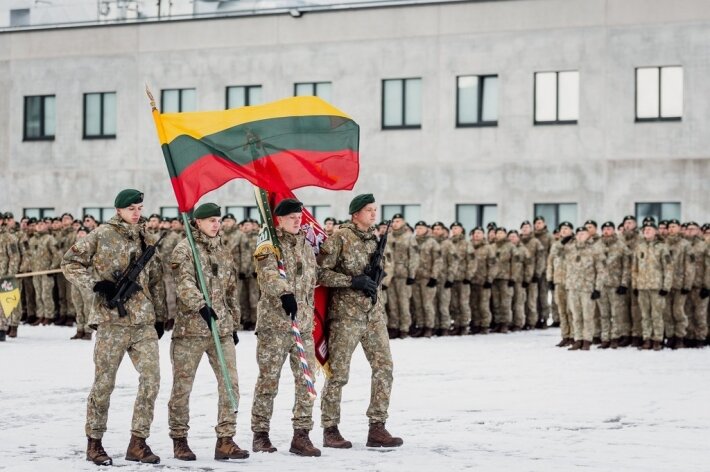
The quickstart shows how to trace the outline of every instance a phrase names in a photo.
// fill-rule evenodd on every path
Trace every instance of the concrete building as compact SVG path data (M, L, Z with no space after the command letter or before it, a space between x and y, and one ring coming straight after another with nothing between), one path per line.
M244 103L245 93L253 103L306 93L317 93L351 115L361 126L361 176L353 192L331 192L306 188L296 193L322 217L346 217L348 200L356 193L374 191L386 217L402 209L409 220L462 220L468 228L491 219L510 227L541 212L551 221L620 220L625 213L710 221L710 11L705 0L628 0L506 0L326 6L303 9L292 15L287 10L172 20L127 21L119 24L7 29L0 31L0 208L20 214L110 211L116 191L129 185L146 191L146 211L174 212L175 203L144 91L145 84L165 100L161 109L219 109ZM253 194L247 182L234 181L205 198L233 207L239 216L253 206Z

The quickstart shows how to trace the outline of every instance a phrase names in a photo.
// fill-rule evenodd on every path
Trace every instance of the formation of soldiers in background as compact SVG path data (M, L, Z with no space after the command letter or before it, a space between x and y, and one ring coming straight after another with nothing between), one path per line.
M393 217L388 243L388 275L383 282L387 301L388 330L390 338L474 335L560 327L562 339L558 346L587 351L593 343L603 349L631 346L647 349L702 347L708 343L708 298L710 286L710 223L701 227L694 222L644 220L642 230L638 231L635 217L627 215L619 226L607 221L600 227L591 219L575 231L572 224L564 221L550 233L542 216L522 223L519 229L508 230L493 223L468 231L458 221L451 224L418 222L412 228L400 213ZM68 212L57 218L23 218L17 223L11 213L3 213L0 228L0 276L57 269L63 255L76 241L97 227L99 223L89 214L77 221ZM0 337L16 337L20 322L33 326L52 324L78 327L72 339L91 340L91 329L86 323L93 293L85 293L69 284L61 273L21 278L22 304L0 328ZM253 257L261 224L249 218L239 223L229 214L223 217L222 238L237 266L242 329L254 330L259 292ZM166 330L171 330L175 313L175 284L168 266L174 247L185 235L181 221L152 214L145 223L149 232L166 234L158 248L163 263L169 314ZM329 237L338 227L340 222L328 217L323 226ZM380 236L387 230L384 221L377 227Z

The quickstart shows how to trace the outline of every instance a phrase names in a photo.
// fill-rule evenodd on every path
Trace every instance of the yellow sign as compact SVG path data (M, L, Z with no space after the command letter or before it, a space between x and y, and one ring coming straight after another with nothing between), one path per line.
M5 317L9 318L14 309L20 304L20 291L17 279L13 278L8 278L0 279L0 303Z

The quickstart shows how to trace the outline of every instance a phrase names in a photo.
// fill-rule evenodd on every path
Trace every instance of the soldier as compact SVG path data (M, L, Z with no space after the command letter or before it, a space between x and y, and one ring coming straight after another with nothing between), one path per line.
M269 438L270 421L273 413L273 402L277 393L281 369L288 355L294 379L296 395L292 421L294 433L289 452L303 456L320 457L321 451L314 447L309 437L309 432L313 426L312 413L314 398L310 398L301 368L297 346L291 331L291 319L296 319L300 325L305 352L309 366L315 366L315 355L312 331L314 318L313 303L314 291L317 280L317 267L313 249L301 228L302 214L302 203L294 199L284 199L273 210L278 222L276 235L281 245L281 256L285 269L285 278L279 271L277 256L272 245L259 245L254 255L259 285L262 295L258 303L257 333L257 350L256 354L259 372L254 394L251 422L254 452L276 452Z
M436 240L431 236L429 227L425 221L418 221L415 226L415 234L418 251L419 261L416 272L415 283L412 287L416 330L411 336L416 337L422 337L430 338L433 333L435 321L435 310L434 305L438 280L440 276L443 264L440 247Z
M673 269L671 256L666 245L657 239L657 230L656 225L650 222L643 226L643 241L639 242L634 251L632 269L632 285L637 296L642 318L643 334L643 343L640 349L662 350L663 346L664 324L663 317L667 295L671 289L673 281Z
M557 347L564 347L573 344L574 329L572 315L567 305L568 296L566 282L567 277L566 273L567 269L567 253L569 248L569 244L573 239L572 231L573 227L570 222L566 221L559 224L559 235L560 239L554 242L551 248L547 263L546 275L548 280L548 285L553 292L559 316L560 324L560 328L562 340L557 345Z
M601 349L624 347L630 345L630 326L628 322L627 305L628 288L630 287L631 252L625 244L621 242L615 233L615 227L613 222L607 221L602 226L602 242L598 247L602 251L604 269L603 273L604 281L601 291L601 296L597 301L601 317Z
M684 348L684 339L687 333L688 321L685 309L687 295L691 292L694 281L696 266L694 255L691 249L691 244L682 236L680 223L676 218L668 221L668 229L669 233L665 240L672 260L671 264L673 268L673 279L670 292L666 298L664 315L665 335L668 340L668 347L673 349Z
M140 274L138 282L142 289L133 295L125 305L127 316L120 317L117 309L108 308L107 301L113 298L117 290L115 273L121 273L142 254L146 245L157 242L144 229L145 218L141 218L143 193L133 189L125 189L116 196L114 203L117 213L107 222L73 245L64 256L62 268L70 283L96 293L89 322L97 331L94 353L95 374L93 386L87 402L87 418L85 430L88 438L87 459L98 465L112 465L112 459L103 449L102 438L106 428L110 398L115 385L116 374L126 351L139 374L138 392L134 408L130 439L125 460L158 464L160 459L144 441L149 435L160 382L158 340L163 334L166 312L161 263L158 256L153 258Z
M631 320L632 330L631 329L632 345L635 347L640 347L642 343L642 321L641 314L638 302L638 296L634 290L630 295L629 312ZM623 235L622 242L624 242L633 254L637 245L644 238L640 238L637 229L637 225L636 218L632 215L628 215L623 218Z
M48 224L46 220L39 220L36 227L37 233L29 241L30 250L29 269L34 272L50 270L58 267L61 260L61 255L56 240L48 231ZM37 308L37 319L31 326L35 326L40 324L45 325L51 324L55 314L55 307L53 293L55 283L53 275L37 275L32 278L35 292L35 301Z
M453 323L452 334L457 335L462 335L467 334L471 321L470 289L471 279L475 270L475 263L473 249L471 243L465 236L465 230L463 226L460 222L455 222L450 225L452 235L451 239L456 255L457 263L457 270L454 276L454 281L451 291L451 309L453 312Z
M688 233L691 239L691 251L696 267L692 290L688 297L687 313L689 321L688 340L688 346L693 347L702 348L708 335L708 298L710 295L710 247L701 236L699 225L695 222L688 222Z
M534 228L534 236L541 244L543 248L542 261L543 268L542 272L538 277L538 287L537 310L539 318L536 324L536 328L545 330L548 326L548 319L550 315L549 289L546 274L547 259L548 259L551 247L554 242L554 238L550 235L543 216L536 216L533 222ZM559 326L559 317L556 310L553 310L553 325Z
M90 315L93 298L93 293L85 288L78 285L74 285L70 284L70 292L76 314L77 333L69 339L74 340L92 340L92 331L88 321ZM74 244L87 236L89 232L88 228L80 227L74 240Z
M540 292L540 280L544 275L546 267L547 253L542 243L537 237L533 237L532 230L532 226L529 221L524 221L521 225L520 241L530 255L532 267L532 275L526 291L525 320L525 328L530 329L547 327L547 315L543 316L541 312L542 309L537 297L547 297L547 284L545 283L544 292ZM542 319L546 320L543 323L538 322Z
M236 218L230 212L222 218L222 225L221 236L223 243L227 248L234 262L235 271L240 267L242 259L241 251L243 246L242 241L245 236L244 232L240 230L239 226L236 223ZM237 270L237 291L235 295L239 302L241 294L244 289L244 280L239 278L239 270ZM253 329L252 325L242 326L242 320L240 319L235 327L237 329Z
M524 328L529 329L533 326L537 318L536 310L534 311L535 315L532 324L526 322L525 305L526 307L526 293L529 288L535 269L534 261L526 247L520 243L520 238L519 233L515 230L508 231L508 239L513 246L511 262L511 279L514 283L514 290L512 306L512 312L511 331L515 332Z
M491 290L493 282L497 274L497 261L493 247L485 242L483 228L479 227L475 227L472 234L473 258L476 262L475 267L475 271L471 280L471 297L472 325L471 334L488 334L492 318L490 306L491 300Z
M660 220L658 226L658 234L657 236L660 241L665 241L665 240L669 233L668 226L668 220Z
M492 291L492 300L494 319L496 328L496 332L504 333L508 333L509 328L512 320L512 303L514 292L515 283L512 279L513 247L507 238L506 228L500 227L496 231L496 242L494 248L496 252L496 256L498 268L493 284Z
M22 273L30 272L31 249L29 243L34 236L36 228L36 218L27 219L26 227L18 233L18 241L20 252L20 265L19 272ZM34 289L34 285L31 277L25 277L21 279L21 291L22 295L21 300L23 307L23 318L27 324L34 325L37 319L36 295Z
M256 221L250 219L243 221L242 228L244 235L241 240L241 247L240 249L241 259L238 276L242 283L242 289L240 293L240 299L242 314L242 324L249 330L254 329L257 323L257 308L260 295L253 255L256 249L259 230L259 226Z
M435 305L436 311L436 319L435 326L437 336L448 336L451 328L450 306L451 304L451 291L458 268L458 257L452 242L448 236L449 232L447 227L441 222L437 222L432 225L432 232L434 237L439 244L440 248L442 264L440 276L437 280L437 285Z
M324 226L323 228L327 236L330 237L334 232L334 228L336 224L336 219L332 217L327 217L324 221Z
M165 234L158 247L158 250L163 267L163 282L165 290L166 298L167 319L165 325L166 332L172 330L174 326L175 318L177 312L176 287L176 283L170 262L174 249L184 236L183 232L179 225L174 225L170 222L167 229L161 229L157 235Z
M341 436L339 430L342 389L348 382L351 357L357 345L361 345L372 370L370 403L367 412L369 427L366 447L398 447L404 443L401 438L391 436L385 427L393 381L393 364L389 343L381 292L373 281L363 273L377 247L374 225L377 214L377 207L372 193L355 196L348 209L353 221L341 225L340 229L321 246L318 261L322 271L319 278L321 284L332 287L328 313L329 329L328 347L331 376L326 380L321 399L321 415L324 432L323 447L350 448L352 444Z
M201 358L206 355L217 379L218 389L218 417L215 429L217 436L214 458L218 460L248 458L250 453L238 447L233 438L236 432L236 415L230 403L215 344L211 335L212 319L217 331L232 389L238 400L239 394L235 347L238 342L236 327L240 320L234 262L220 236L220 207L213 203L204 203L193 211L194 227L190 228L198 254L205 285L209 291L211 304L207 304L199 284L195 269L195 259L187 237L177 244L172 254L171 265L176 283L178 309L171 344L171 358L173 374L173 385L168 405L170 436L173 441L174 457L180 460L191 461L197 458L188 445L187 436L189 428L189 398Z
M10 232L9 226L4 226L0 221L0 278L14 276L18 272L20 261L20 255L17 238L14 234ZM6 316L0 307L0 341L5 341L6 334L12 338L17 337L17 327L19 323L19 315L21 310L18 305L9 316ZM9 219L5 213L6 222Z
M388 331L391 339L397 337L403 339L408 337L411 324L410 299L412 294L412 286L415 282L416 271L419 263L419 257L416 239L408 228L403 215L398 213L393 216L391 225L392 231L387 241L388 249L392 254L394 265L394 273L388 291L388 301L387 305L388 319Z
M98 224L94 216L89 214L85 214L83 218L83 223L85 227L91 231L92 231L98 227Z

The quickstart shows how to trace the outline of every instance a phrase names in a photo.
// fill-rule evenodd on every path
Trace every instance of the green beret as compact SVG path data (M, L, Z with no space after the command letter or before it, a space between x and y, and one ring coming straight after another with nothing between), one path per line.
M114 208L125 208L131 205L144 202L143 201L144 194L138 190L132 189L123 189L116 197L114 203Z
M302 212L302 203L296 199L288 198L278 203L274 209L274 215L279 216L284 216L288 215L292 213L297 213Z
M368 204L375 203L375 199L373 194L362 194L355 197L351 202L349 206L349 214L354 214L360 210Z
M201 205L194 210L192 215L194 219L203 219L213 217L217 217L221 216L221 212L219 206L213 203L206 203Z

